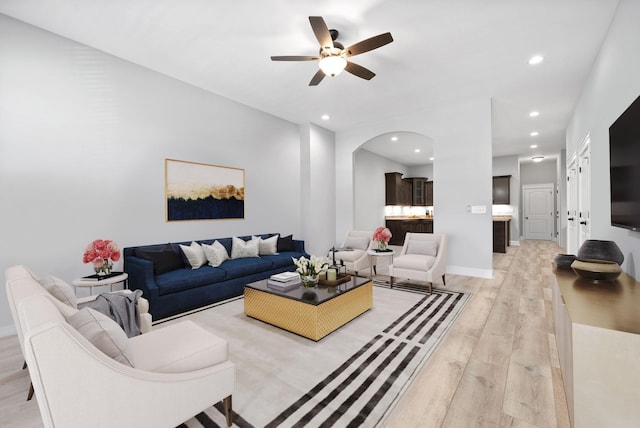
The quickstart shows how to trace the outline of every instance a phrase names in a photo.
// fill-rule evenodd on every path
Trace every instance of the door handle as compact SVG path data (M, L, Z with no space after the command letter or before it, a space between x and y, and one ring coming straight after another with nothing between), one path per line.
M574 218L572 217L570 217L566 220L570 221L574 221Z
M580 221L581 226L582 225L586 225L588 223L585 221Z

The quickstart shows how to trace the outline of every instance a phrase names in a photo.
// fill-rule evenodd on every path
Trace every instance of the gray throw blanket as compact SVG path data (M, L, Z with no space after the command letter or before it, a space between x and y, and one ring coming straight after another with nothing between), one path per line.
M130 293L102 293L97 296L95 300L86 303L81 307L89 307L108 316L118 323L123 329L128 337L133 337L140 334L139 321L136 304L138 299L142 294L142 290L134 290Z

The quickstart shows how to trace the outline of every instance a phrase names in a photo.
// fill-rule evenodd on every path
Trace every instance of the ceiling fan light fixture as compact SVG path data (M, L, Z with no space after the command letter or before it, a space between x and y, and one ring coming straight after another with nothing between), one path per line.
M341 56L326 56L320 60L319 65L324 74L333 77L341 73L345 68L347 64L347 60Z

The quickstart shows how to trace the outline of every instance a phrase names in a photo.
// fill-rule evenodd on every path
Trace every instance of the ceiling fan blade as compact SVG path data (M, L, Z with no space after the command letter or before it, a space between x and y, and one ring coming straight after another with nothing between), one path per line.
M318 56L271 56L271 60L274 61L307 61L318 60L321 58Z
M391 33L387 32L364 40L345 48L346 56L354 56L371 50L376 49L389 43L393 41Z
M328 28L324 20L321 16L310 16L309 19L312 29L319 43L321 48L326 48L331 49L334 47L332 38Z
M315 86L319 84L323 79L325 76L324 72L323 71L319 69L310 81L309 86Z
M358 77L368 80L372 79L376 74L366 68L352 62L348 62L344 70Z

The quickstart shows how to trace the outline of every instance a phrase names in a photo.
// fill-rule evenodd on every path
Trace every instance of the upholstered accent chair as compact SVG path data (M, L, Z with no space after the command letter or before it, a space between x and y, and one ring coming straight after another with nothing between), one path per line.
M24 356L24 334L18 319L18 302L33 295L43 295L52 300L55 304L66 305L81 305L95 299L97 296L92 296L76 299L72 287L55 277L48 277L40 278L23 264L8 269L6 273L8 302L13 318L19 343ZM152 324L152 318L149 312L149 303L145 298L139 297L136 304L138 319L138 325L141 333L151 332ZM33 385L30 385L27 401L31 400L34 394ZM131 290L121 290L112 292L126 294L131 293ZM27 369L26 359L22 369ZM14 285L19 282L20 286ZM62 310L66 308L61 305ZM20 278L22 281L17 282Z
M446 235L442 234L418 233L407 232L405 237L404 244L399 254L393 258L393 263L389 266L390 284L393 288L394 279L406 279L428 283L429 293L432 293L433 282L441 282L443 286L446 285L445 279L446 267Z
M87 426L169 428L175 427L220 401L223 402L228 427L232 422L231 397L235 387L235 365L228 360L228 346L225 340L216 336L189 320L154 328L149 332L128 338L120 326L110 318L91 309L76 309L39 290L40 286L22 265L8 268L6 274L8 295L14 297L16 328L22 336L22 346L37 400L44 427L78 428Z
M336 263L343 261L347 271L356 274L357 276L358 272L371 267L371 258L366 252L372 248L373 243L371 239L374 232L353 230L348 232L340 247L336 249L335 256ZM333 259L333 251L329 250L327 257L331 260Z

